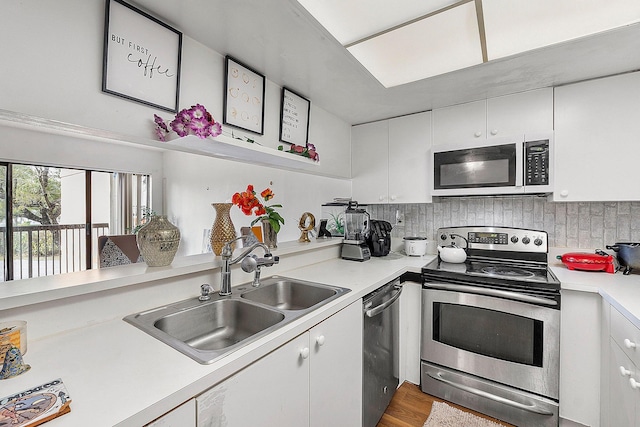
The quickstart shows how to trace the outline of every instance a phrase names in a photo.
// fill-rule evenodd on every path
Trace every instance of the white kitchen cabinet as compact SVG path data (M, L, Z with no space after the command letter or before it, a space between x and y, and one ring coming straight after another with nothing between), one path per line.
M640 145L638 141L640 133L640 73L637 72L559 87L555 89L555 164L554 201L617 201L640 200L640 185L633 185L640 155Z
M560 417L588 426L597 427L600 421L600 389L601 353L601 296L597 293L584 292L562 289L562 296L560 339Z
M362 401L362 302L359 300L337 313L196 398L198 415L197 427L225 426L232 427L256 426L260 425L285 427L341 425L361 425Z
M544 88L535 90L481 100L433 110L433 145L441 145L464 142L474 139L486 139L516 135L520 137L528 133L546 132L553 129L553 88Z
M352 199L364 204L388 203L388 173L389 169L388 162L388 133L389 127L388 120L384 120L352 127L351 153L352 163Z
M154 421L146 425L145 427L196 427L196 408L195 399L191 399L182 405Z
M271 426L294 427L308 425L309 418L308 333L299 336L196 398L197 408L197 427L226 426L230 427L257 426Z
M607 399L603 401L603 412L605 416L602 423L605 426L640 426L640 369L637 368L640 364L640 330L615 308L611 306L609 316L609 340L607 363L602 377L608 381L608 389L606 389Z
M482 100L435 109L433 111L433 146L464 142L474 138L486 139L486 101Z
M402 384L405 380L417 385L420 385L420 353L421 331L421 310L422 284L408 281L403 283L403 289L400 299L399 358L400 362L399 371L399 383Z
M431 126L432 112L425 112L396 118L389 120L389 143L388 164L389 172L388 195L388 203L426 203L431 202L429 189L433 175L429 173L428 167L432 133Z
M352 198L363 204L396 203L425 203L431 201L428 190L429 186L428 156L431 145L431 112L424 112L352 127Z
M613 339L610 340L609 388L608 392L610 405L609 422L604 425L611 426L636 426L640 425L638 414L638 401L640 398L640 391L632 388L630 384L630 379L639 380L639 373L635 364L625 355L623 351Z
M359 300L313 328L309 331L310 347L310 427L343 426L360 426L362 422L362 356L363 352L362 345L363 318L362 301Z

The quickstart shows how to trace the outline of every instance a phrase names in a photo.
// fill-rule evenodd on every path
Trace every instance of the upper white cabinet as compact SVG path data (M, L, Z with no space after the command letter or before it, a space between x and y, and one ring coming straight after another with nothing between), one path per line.
M388 203L388 134L389 126L387 120L352 127L351 155L352 159L352 199L356 200L361 203Z
M486 101L482 100L433 110L433 145L441 145L463 141L467 141L474 138L486 138Z
M425 203L431 201L428 189L429 171L428 155L431 147L431 112L424 112L352 127L352 198L363 204L398 203Z
M640 200L640 187L634 174L637 169L640 156L640 73L632 73L559 87L555 89L555 172L554 201L619 201Z
M485 139L495 137L501 137L549 131L553 129L553 88L544 88L536 90L482 100L433 110L433 145L440 145L463 142L475 139Z

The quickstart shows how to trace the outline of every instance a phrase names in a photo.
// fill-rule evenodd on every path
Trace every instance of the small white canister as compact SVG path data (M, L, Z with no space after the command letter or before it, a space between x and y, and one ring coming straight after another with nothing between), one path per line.
M404 246L406 255L411 256L422 256L426 254L427 244L427 238L414 236L415 237L404 237Z

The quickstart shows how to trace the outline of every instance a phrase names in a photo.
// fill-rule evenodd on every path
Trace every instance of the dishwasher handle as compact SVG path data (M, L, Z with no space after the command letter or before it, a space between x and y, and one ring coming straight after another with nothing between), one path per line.
M365 315L370 318L375 316L381 313L387 308L393 304L400 296L402 292L402 285L397 285L392 288L395 293L390 299L379 305L369 309L365 311Z

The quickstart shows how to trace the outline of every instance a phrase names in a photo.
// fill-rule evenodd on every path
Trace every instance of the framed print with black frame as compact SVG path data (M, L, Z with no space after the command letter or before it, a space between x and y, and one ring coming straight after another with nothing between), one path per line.
M264 134L264 112L265 86L265 76L227 55L225 58L225 81L223 119L223 123L227 124L262 135Z
M141 10L121 0L106 0L104 39L102 91L116 96L172 112L178 112L181 61L182 33Z
M283 86L282 94L281 109L280 132L280 141L291 144L306 146L308 142L310 107L310 101L300 95Z

